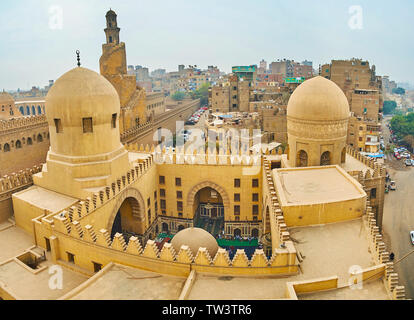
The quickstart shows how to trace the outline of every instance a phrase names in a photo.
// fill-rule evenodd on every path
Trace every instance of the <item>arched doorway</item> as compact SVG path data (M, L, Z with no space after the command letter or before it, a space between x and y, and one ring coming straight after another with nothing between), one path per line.
M321 160L320 162L321 166L328 165L332 164L331 163L331 161L330 152L328 151L324 151L326 152L323 152L321 156Z
M307 167L308 165L308 156L305 150L300 150L297 155L297 167Z
M124 199L116 214L112 225L111 232L111 239L117 233L123 233L129 239L130 236L141 236L145 231L145 222L142 218L141 211L141 207L139 203L134 197L128 197Z
M258 238L259 234L259 230L257 228L253 228L251 231L251 236L255 238Z
M163 224L162 222L162 231L163 233L167 233L168 235L169 231L169 227L168 224L164 222Z
M209 232L214 236L218 236L224 229L224 209L223 200L221 195L216 189L209 187L205 187L199 190L198 190L194 197L193 209L194 211L194 226L204 229Z
M237 229L234 229L234 237L239 236L240 238L241 234L241 230L239 228L235 228Z
M179 225L177 230L178 232L186 228L182 225Z

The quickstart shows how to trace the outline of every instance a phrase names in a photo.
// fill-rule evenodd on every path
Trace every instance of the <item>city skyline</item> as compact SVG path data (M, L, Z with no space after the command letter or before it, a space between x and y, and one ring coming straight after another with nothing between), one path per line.
M211 1L209 7L183 0L172 4L161 0L150 4L137 4L132 2L94 1L84 3L76 0L69 3L61 1L49 1L39 2L26 0L18 3L4 1L0 5L0 18L6 22L3 44L7 50L1 50L0 57L4 64L2 69L7 76L0 79L0 88L5 90L28 89L34 86L45 87L50 79L56 79L62 74L76 66L76 50L81 50L81 65L98 72L102 45L105 41L104 31L105 23L102 17L110 7L118 14L121 41L127 43L128 64L145 66L152 70L163 68L168 72L177 70L179 64L196 65L204 69L209 65L215 65L225 72L230 72L232 66L258 64L263 57L268 63L283 58L297 61L311 60L316 70L319 64L329 63L333 59L361 58L375 64L379 75L388 75L397 82L414 82L411 75L414 68L409 63L409 55L413 45L406 40L412 23L407 16L414 4L402 1L392 5L381 1L382 5L372 1L363 1L360 5L362 12L362 29L351 29L350 20L355 14L350 8L354 3L347 1L335 5L324 1L316 1L311 5L301 0L291 5L280 2L263 1L255 4L244 1L237 2L237 8L232 3ZM21 18L11 20L5 18L11 16ZM209 8L215 8L213 14Z

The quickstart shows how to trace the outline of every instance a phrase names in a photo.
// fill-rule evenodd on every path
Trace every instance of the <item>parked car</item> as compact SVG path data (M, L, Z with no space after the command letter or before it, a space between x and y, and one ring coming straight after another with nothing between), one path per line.
M391 181L389 187L389 189L395 191L396 189L396 185L395 181Z
M411 159L411 165L414 166L414 159Z
M405 165L407 166L411 166L412 165L412 161L410 159L406 159L405 161Z
M414 231L410 231L410 236L411 242L414 246Z

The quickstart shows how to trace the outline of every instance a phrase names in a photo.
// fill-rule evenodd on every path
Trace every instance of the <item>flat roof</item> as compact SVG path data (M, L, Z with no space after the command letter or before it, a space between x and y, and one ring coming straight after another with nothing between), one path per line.
M338 166L334 165L333 166L313 167L295 168L277 169L273 170L273 174L275 185L279 195L282 206L293 205L315 204L331 202L336 202L354 199L364 197L365 193L360 184L342 169Z
M89 282L76 289L63 298L77 300L163 300L178 300L186 279L185 277L170 276L134 268L119 264L115 264L109 265L91 278Z
M45 209L53 213L66 209L74 204L79 200L74 198L57 193L34 185L22 191L13 194L13 197L15 197L31 204L39 208Z

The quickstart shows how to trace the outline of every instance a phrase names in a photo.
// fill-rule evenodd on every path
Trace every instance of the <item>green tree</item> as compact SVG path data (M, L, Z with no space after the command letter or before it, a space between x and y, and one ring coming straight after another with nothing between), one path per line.
M392 88L392 92L393 94L404 95L405 93L405 89L401 88L402 87L398 87L393 89Z
M192 99L200 99L200 105L203 106L207 106L208 104L208 99L210 83L206 82L201 85L200 88L192 92L191 92L190 96L191 94Z
M394 113L395 109L396 109L397 105L395 101L390 101L386 100L388 101L384 101L383 108L383 113L386 114L390 114Z
M176 91L172 96L171 94L171 98L174 100L179 101L184 99L186 95L184 92Z

